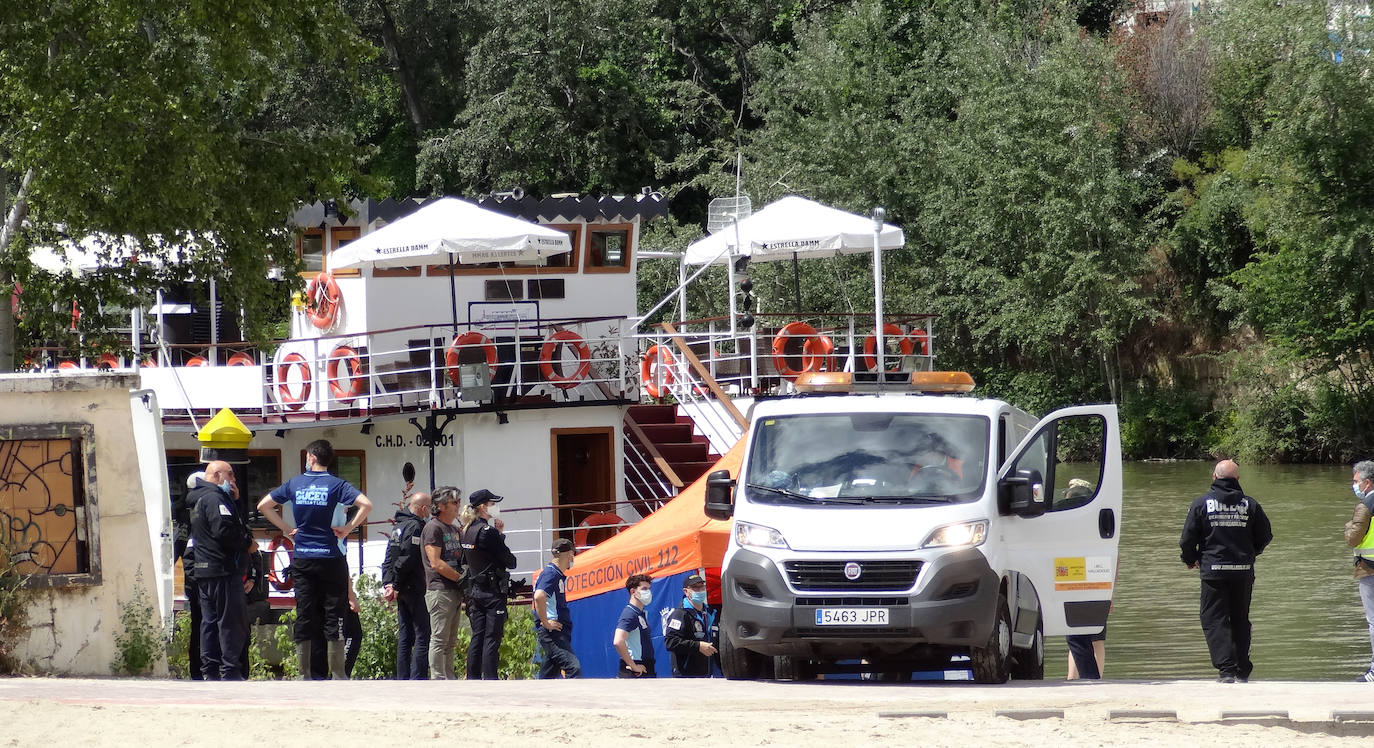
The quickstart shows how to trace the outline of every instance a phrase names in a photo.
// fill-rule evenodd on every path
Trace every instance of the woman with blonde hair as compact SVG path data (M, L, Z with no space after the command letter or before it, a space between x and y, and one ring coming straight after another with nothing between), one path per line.
M461 543L471 582L467 607L472 633L466 661L468 679L498 679L499 649L507 616L506 602L510 587L510 569L516 568L517 560L506 544L503 533L504 523L498 518L500 497L485 488L472 493L462 515Z

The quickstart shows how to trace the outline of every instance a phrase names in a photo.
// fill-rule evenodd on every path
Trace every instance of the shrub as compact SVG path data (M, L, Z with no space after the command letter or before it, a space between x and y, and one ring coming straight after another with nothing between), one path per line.
M121 603L120 625L122 630L115 638L117 653L112 665L113 674L134 676L145 675L166 656L166 645L165 634L161 627L153 623L153 607L146 592L141 568L137 573L133 598Z
M13 559L17 556L10 552L9 533L0 534L0 612L0 673L11 674L20 672L23 666L14 655L18 643L28 636L27 609L32 594L27 585L30 575L20 571ZM5 515L0 514L0 519L5 519Z

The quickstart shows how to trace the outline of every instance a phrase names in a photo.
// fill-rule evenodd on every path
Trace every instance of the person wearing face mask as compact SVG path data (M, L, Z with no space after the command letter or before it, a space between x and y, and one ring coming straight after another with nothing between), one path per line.
M1259 502L1242 491L1238 478L1238 467L1234 461L1222 460L1215 465L1210 491L1191 503L1180 540L1181 560L1190 569L1201 568L1200 619L1213 666L1219 670L1218 683L1247 682L1253 669L1250 653L1252 632L1249 613L1255 580L1255 561L1273 539L1271 525Z
M417 492L409 496L407 509L398 509L382 566L383 599L396 604L398 628L396 678L400 680L416 679L423 680L429 678L428 653L431 632L430 619L425 600L426 584L421 535L430 517L431 498L427 493Z
M645 609L652 601L651 578L644 574L635 574L626 579L626 588L629 594L629 601L619 618L612 643L619 655L617 678L655 677L654 651L646 616Z
M1368 668L1356 680L1362 682L1374 682L1374 529L1371 525L1371 516L1374 512L1374 461L1366 460L1353 465L1352 490L1358 500L1351 520L1345 524L1344 533L1347 544L1354 549L1354 577L1357 581L1371 641L1372 658Z
M479 489L471 494L460 518L462 552L470 574L471 583L467 605L472 634L466 660L466 679L498 679L499 649L507 616L507 599L511 586L510 569L516 568L517 560L506 544L503 533L504 523L497 517L499 510L498 504L503 498L486 489Z
M571 646L572 621L565 593L565 572L573 566L574 544L565 537L554 541L552 548L553 559L539 575L533 595L532 610L535 616L535 632L543 654L538 676L541 680L561 677L578 678L581 674L580 662Z
M195 561L195 575L202 615L200 662L204 680L243 680L246 674L242 657L248 634L247 606L244 587L249 554L255 547L252 533L235 503L237 491L232 467L227 462L213 461L207 464L204 478L198 480L187 499L193 501L190 522Z
M701 575L694 573L687 577L684 583L684 598L679 606L672 610L664 624L664 644L670 655L672 674L676 677L710 677L714 672L713 658L717 651L715 644L718 640L718 624L712 611L706 606L707 588L705 580Z

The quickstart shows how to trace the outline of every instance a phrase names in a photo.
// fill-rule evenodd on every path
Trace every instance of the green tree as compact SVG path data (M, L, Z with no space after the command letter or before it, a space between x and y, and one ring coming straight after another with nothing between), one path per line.
M271 265L294 270L292 238L285 221L298 200L340 195L357 173L352 136L283 97L294 78L310 65L327 65L345 79L363 52L337 2L248 0L221 7L181 0L154 5L130 0L11 0L0 18L0 173L6 220L0 234L0 287L7 295L14 280L28 274L27 250L37 242L96 234L107 238L103 251L113 257L123 236L139 242L139 257L167 259L174 245L190 248L188 262L168 266L159 278L218 275L224 299L248 311L250 329L262 322L256 311L273 291L266 272ZM115 272L88 279L82 287L108 304L127 296L137 275ZM12 369L14 344L9 305L0 305L0 369Z

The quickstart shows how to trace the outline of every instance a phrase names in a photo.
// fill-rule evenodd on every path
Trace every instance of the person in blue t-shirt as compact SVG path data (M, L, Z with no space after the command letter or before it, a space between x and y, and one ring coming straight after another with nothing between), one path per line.
M334 464L335 454L328 440L317 440L306 446L306 472L276 488L259 502L258 509L274 526L294 540L292 568L297 614L293 637L296 643L302 679L310 679L311 640L318 630L323 630L332 679L347 679L344 620L348 613L350 580L345 553L347 537L365 522L372 505L368 498L347 482L326 472ZM283 518L281 505L291 503L296 528L289 527ZM346 522L346 508L356 507L354 517Z
M629 593L629 602L619 617L613 639L613 643L620 657L617 674L619 678L655 677L654 654L651 636L644 608L652 601L651 577L644 574L635 574L626 579L626 588Z
M554 541L552 548L553 559L540 574L533 595L532 610L536 618L535 630L543 655L538 677L542 679L557 678L561 674L569 678L578 678L581 674L580 662L571 647L572 620L566 599L565 572L573 566L574 544L565 537Z

